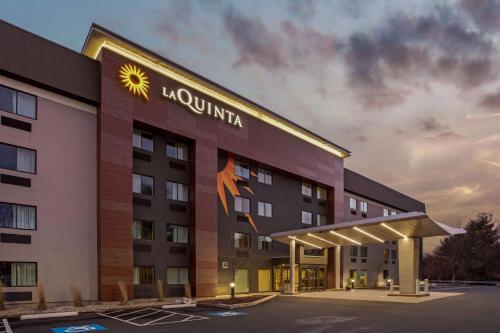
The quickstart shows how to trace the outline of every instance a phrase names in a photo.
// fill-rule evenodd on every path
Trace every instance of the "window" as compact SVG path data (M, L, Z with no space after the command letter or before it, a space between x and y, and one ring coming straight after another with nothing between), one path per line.
M317 199L322 200L327 200L327 190L324 188L318 186L317 189Z
M356 246L351 246L350 249L350 256L353 257L357 257L358 255L358 247Z
M8 228L19 229L36 230L36 207L31 206L21 205L6 203L0 203L0 228Z
M383 210L383 216L389 216L389 210L385 208Z
M265 250L271 250L272 246L272 241L271 237L267 236L258 236L258 249Z
M302 183L301 191L302 195L310 197L312 196L312 185L307 183Z
M167 267L167 284L184 284L189 283L189 276L188 272L189 272L187 267Z
M389 270L383 270L383 279L385 280L389 278Z
M263 183L268 185L272 185L272 174L270 171L263 169L259 168L258 171L258 181L259 183Z
M166 151L167 156L173 158L185 161L189 160L188 159L188 147L186 144L170 142L167 142Z
M350 209L355 210L357 209L357 200L354 198L349 198L349 205Z
M397 258L397 250L391 250L391 258L392 260L396 260Z
M31 95L2 86L0 86L0 110L24 116L29 118L36 119L37 115L37 100L36 96Z
M395 211L391 211L391 215L397 215L397 212Z
M324 253L323 249L304 249L304 255L307 256L323 256L324 254Z
M153 195L154 185L154 179L151 177L138 174L133 174L133 193L136 193L148 195Z
M188 200L188 186L184 184L167 181L166 185L167 189L167 199L182 201L187 202Z
M324 215L318 214L316 215L317 217L317 226L322 226L327 224L327 217Z
M234 233L235 248L247 249L250 248L250 235L251 234L235 232L237 233Z
M37 285L37 263L6 262L0 262L0 279L5 287L33 287Z
M136 285L149 284L153 284L154 280L154 266L134 266L133 284Z
M264 202L260 202L259 200L258 205L258 214L259 216L272 217L272 204L270 203Z
M148 151L153 152L154 148L154 147L153 135L149 132L134 128L133 133L133 147L140 148Z
M361 212L366 213L368 212L368 206L367 202L361 201L360 202L360 208Z
M167 224L167 240L168 242L181 243L188 243L188 227L184 226L169 224Z
M247 179L251 178L250 177L250 169L249 164L238 161L235 161L235 175Z
M33 150L19 147L7 144L0 143L0 168L23 172L30 173L36 173L36 152Z
M305 224L311 225L312 223L312 212L302 211L302 223Z
M388 260L389 259L389 255L390 251L388 249L384 249L384 260Z
M361 249L361 257L365 257L365 259L368 255L368 247L362 246Z
M236 212L249 213L250 213L250 199L242 197L236 196L235 196L234 200L235 206L235 208L234 208Z
M150 221L133 220L133 238L136 239L149 240L153 240L154 238L154 223Z

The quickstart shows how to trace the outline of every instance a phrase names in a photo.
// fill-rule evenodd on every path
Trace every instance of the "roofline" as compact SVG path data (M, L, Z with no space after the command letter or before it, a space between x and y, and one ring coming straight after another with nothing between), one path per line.
M293 131L297 131L307 136L312 140L319 141L315 143L305 140L342 158L350 157L351 153L350 151L321 136L318 135L298 124L291 121L278 114L219 84L183 66L168 59L163 56L140 45L93 22L83 45L81 52L92 58L96 58L98 54L91 55L87 54L88 48L92 38L92 34L95 30L110 38L109 39L127 44L133 50L127 50L137 57L141 57L148 56L165 63L170 66L175 67L176 70L181 71L190 76L202 82L202 84L208 88L214 87L227 95L229 99L235 99L236 102L241 101L255 111L275 120L282 123L289 128L289 133L293 135ZM328 149L327 146L334 150L339 152L335 153ZM206 90L202 92L210 95ZM272 121L266 121L272 125ZM211 95L216 99L221 99ZM261 118L262 122L266 120ZM101 48L104 46L101 43Z

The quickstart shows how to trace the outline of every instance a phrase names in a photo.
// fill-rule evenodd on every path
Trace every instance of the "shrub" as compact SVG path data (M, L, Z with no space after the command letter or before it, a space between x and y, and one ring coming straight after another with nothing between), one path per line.
M82 307L83 305L82 294L80 289L72 285L71 290L73 297L73 303L75 307Z
M157 300L158 302L162 302L164 299L164 290L163 281L160 279L158 279L156 284L157 298L158 296Z
M0 282L0 311L3 310L5 310L5 304L3 290L3 285L1 281Z
M118 283L118 287L121 295L120 305L124 305L128 304L129 298L128 300L128 295L126 286L124 282L123 281L119 281Z
M48 307L46 299L46 297L43 285L41 284L40 283L37 287L38 303L37 310L39 311L43 311L47 309Z
M185 297L188 298L192 298L191 292L191 288L189 283L186 283L182 286L184 286Z

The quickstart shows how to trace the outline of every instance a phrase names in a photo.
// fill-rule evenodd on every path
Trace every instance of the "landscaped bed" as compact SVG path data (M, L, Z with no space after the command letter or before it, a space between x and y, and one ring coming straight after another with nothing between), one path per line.
M225 308L229 309L247 307L256 305L271 299L277 295L251 295L247 296L243 296L232 298L222 298L208 299L198 300L197 303L198 306L209 307L214 307Z

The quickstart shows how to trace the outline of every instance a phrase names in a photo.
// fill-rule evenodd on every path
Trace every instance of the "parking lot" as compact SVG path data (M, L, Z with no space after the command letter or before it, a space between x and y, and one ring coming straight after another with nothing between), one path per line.
M500 317L498 311L500 300L500 287L472 287L463 291L463 295L446 298L418 304L411 304L286 297L277 297L267 303L254 307L231 311L219 309L195 308L168 310L152 308L122 311L111 311L99 314L89 314L71 318L30 321L9 321L13 333L76 333L80 332L141 333L180 332L184 333L199 332L312 332L316 333L329 332L344 333L367 332L392 332L396 331L411 332L451 332L455 333L466 332L500 332Z

